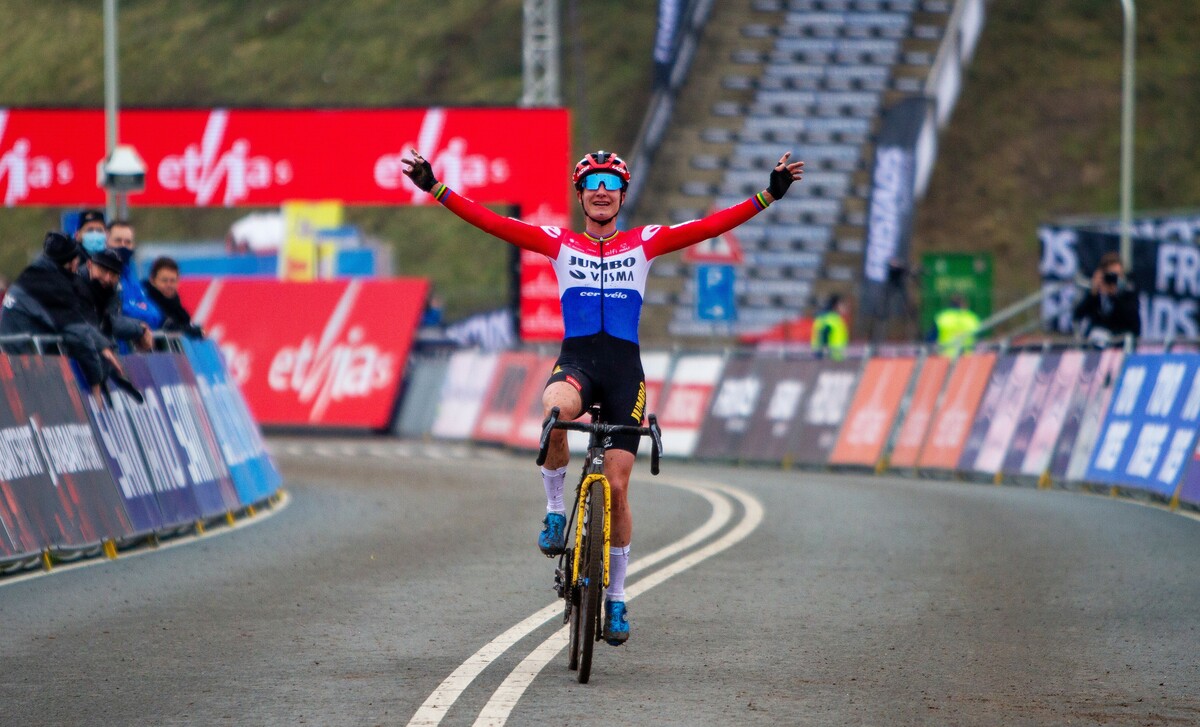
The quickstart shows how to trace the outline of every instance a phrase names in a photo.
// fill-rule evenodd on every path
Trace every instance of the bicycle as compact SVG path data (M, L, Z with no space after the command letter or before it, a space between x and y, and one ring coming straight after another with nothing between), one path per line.
M560 555L555 574L555 590L565 602L564 623L569 624L568 669L577 670L578 683L587 683L590 677L593 645L603 638L603 592L609 582L611 490L603 471L607 439L616 433L651 437L651 474L657 476L662 448L661 433L655 415L649 415L647 427L599 423L599 408L593 406L589 411L591 423L558 421L559 407L554 407L543 425L537 464L543 465L547 456L552 430L557 429L587 432L589 436L588 450L580 480L576 488L576 499L566 529L568 547Z

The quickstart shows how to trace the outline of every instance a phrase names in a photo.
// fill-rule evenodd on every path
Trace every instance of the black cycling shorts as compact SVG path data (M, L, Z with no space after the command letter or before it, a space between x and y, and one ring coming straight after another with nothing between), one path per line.
M611 424L641 426L643 422L646 394L643 369L638 345L603 332L593 335L567 338L563 340L561 351L547 383L566 382L579 391L584 413L594 404L600 404L600 421ZM640 437L633 434L618 434L613 436L609 447L637 454Z

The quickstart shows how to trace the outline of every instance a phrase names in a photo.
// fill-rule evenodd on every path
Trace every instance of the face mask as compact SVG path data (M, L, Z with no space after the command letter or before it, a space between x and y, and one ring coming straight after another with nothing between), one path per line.
M130 248L123 248L115 248L114 250L120 258L125 267L127 268L134 253L134 250Z
M104 249L106 241L106 234L102 231L89 231L82 234L82 244L85 250L90 254L97 253Z

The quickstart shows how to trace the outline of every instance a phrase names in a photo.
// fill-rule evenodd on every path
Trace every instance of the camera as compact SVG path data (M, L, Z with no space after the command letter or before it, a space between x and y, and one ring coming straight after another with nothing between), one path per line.
M134 148L128 145L117 145L109 156L98 164L98 185L114 192L133 192L142 191L145 186L145 164Z
M1117 285L1120 281L1121 276L1118 272L1108 271L1102 274L1102 281L1107 285Z

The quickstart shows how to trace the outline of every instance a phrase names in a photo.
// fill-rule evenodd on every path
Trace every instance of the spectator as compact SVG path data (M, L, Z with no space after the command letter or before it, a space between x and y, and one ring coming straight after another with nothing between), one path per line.
M963 353L970 353L973 349L976 334L980 326L980 320L976 314L968 308L965 296L960 293L953 293L949 298L948 307L939 312L936 317L930 339L936 342L942 355L954 358Z
M123 342L126 349L133 348L144 351L150 350L153 337L148 326L143 322L123 315L121 309L120 280L124 266L120 257L115 250L104 249L88 257L88 261L78 271L85 300L90 304L87 311L92 323L105 335L105 343L117 347Z
M169 331L177 331L190 338L203 338L203 330L192 323L190 314L184 307L178 296L179 266L173 258L163 256L156 259L152 264L149 278L142 283L143 289L147 297L161 312L163 317L162 330Z
M131 223L125 220L114 220L108 225L107 247L118 255L123 265L120 285L118 289L121 303L119 316L144 323L143 336L138 347L148 351L151 344L151 330L156 330L162 327L162 313L146 295L137 278L133 257L136 245L134 229Z
M80 244L87 255L94 254L105 248L107 235L106 233L105 216L102 211L95 209L89 209L82 212L79 216L75 233L75 238Z
M1137 291L1133 285L1126 280L1120 254L1111 251L1102 256L1098 266L1093 273L1089 293L1075 306L1072 319L1077 322L1077 330L1091 341L1103 345L1112 337L1131 334L1135 337L1140 335L1141 326Z
M8 290L3 300L3 313L0 317L0 335L61 335L64 351L78 362L86 383L98 398L106 372L105 363L119 371L119 363L112 352L97 345L104 336L89 321L83 287L76 273L80 265L81 249L76 240L56 232L48 232L44 240L42 254L20 274Z
M814 319L811 340L813 349L818 356L840 361L844 356L849 337L846 319L848 307L838 294L830 296L820 314Z

